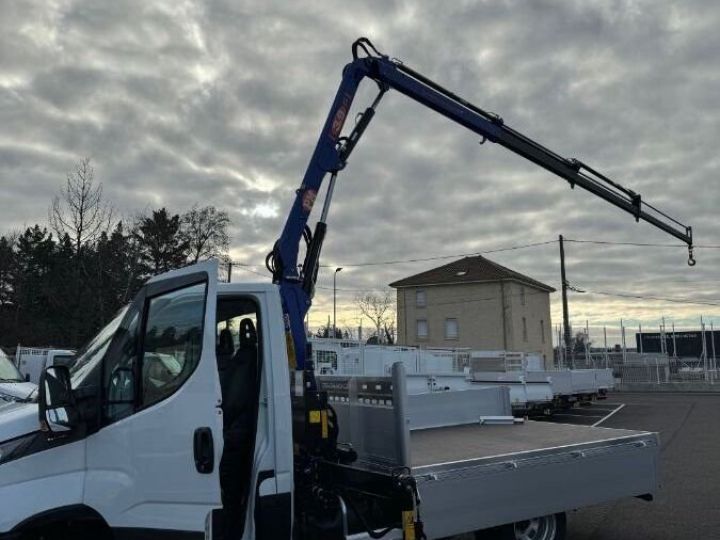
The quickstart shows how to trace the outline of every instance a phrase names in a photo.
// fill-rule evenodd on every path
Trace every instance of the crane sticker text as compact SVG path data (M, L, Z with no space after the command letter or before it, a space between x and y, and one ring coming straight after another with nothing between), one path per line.
M344 94L342 103L334 115L330 128L330 135L332 139L337 139L343 127L348 114L351 102L351 98L348 94Z
M304 212L310 213L314 205L316 199L317 193L314 189L308 189L303 193L302 202L302 207Z

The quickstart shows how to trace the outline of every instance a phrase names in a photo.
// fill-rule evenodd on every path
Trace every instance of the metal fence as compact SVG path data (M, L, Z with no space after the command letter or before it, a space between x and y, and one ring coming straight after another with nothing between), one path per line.
M609 352L592 353L585 355L581 353L568 358L569 367L574 369L595 368L611 368L616 382L616 387L620 388L643 384L645 389L650 389L654 386L665 390L674 385L681 389L692 390L694 385L697 389L706 389L707 385L717 385L720 391L720 371L715 360L710 357L693 358L689 357L673 357L665 353L641 353L625 351Z
M720 384L718 369L697 358L666 358L657 357L649 358L631 363L615 365L613 371L620 385L630 383L642 383L658 385L672 384L679 385L690 385L694 384L709 385Z
M370 345L354 340L344 340L328 338L310 338L316 371L323 374L374 375L389 375L393 362L402 361L408 373L463 373L465 368L469 365L470 351L461 349L422 349L402 346L382 345Z
M556 328L555 364L559 369L612 368L617 388L629 388L641 390L720 391L720 331L716 330L712 319L707 325L703 317L699 317L699 324L693 328L677 327L673 321L661 318L656 325L629 325L627 320L619 320L619 326L591 326L587 320L581 325L573 325L571 332L573 343L571 347L564 347L564 329L560 324Z

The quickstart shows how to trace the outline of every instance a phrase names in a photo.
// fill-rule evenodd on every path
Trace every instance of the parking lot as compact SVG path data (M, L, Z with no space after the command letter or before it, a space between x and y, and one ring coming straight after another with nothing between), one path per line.
M568 524L568 540L636 540L640 539L661 540L689 540L720 539L720 418L720 394L654 394L614 394L606 401L568 412L577 416L564 418L556 417L554 421L591 424L590 419L624 403L623 408L601 423L603 427L659 431L661 436L661 489L655 501L623 500L570 513Z
M615 399L611 400L602 400L594 402L590 404L578 404L573 408L553 413L554 414L546 419L552 422L591 426L601 426L625 407L626 404Z

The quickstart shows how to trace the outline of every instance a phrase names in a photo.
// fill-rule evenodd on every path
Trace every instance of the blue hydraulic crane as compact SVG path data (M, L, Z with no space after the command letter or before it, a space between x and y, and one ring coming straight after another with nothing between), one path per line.
M338 173L344 168L353 150L375 114L379 102L388 90L394 89L480 135L482 143L488 141L499 144L568 181L572 187L578 186L633 215L637 221L644 220L687 244L689 252L688 264L694 267L692 228L681 223L644 201L639 194L613 181L577 159L563 157L509 127L500 116L477 107L402 63L379 52L367 38L360 38L352 46L353 61L344 67L342 80L280 237L267 257L266 263L281 291L289 356L294 368L305 369L307 350L303 320L311 305L319 266L319 258L327 227L327 218ZM357 123L347 136L340 136L358 87L366 77L376 82L380 91L370 106L360 114ZM330 178L322 212L314 232L308 227L307 222L323 180L330 173ZM303 265L298 267L299 244L303 238L308 245Z

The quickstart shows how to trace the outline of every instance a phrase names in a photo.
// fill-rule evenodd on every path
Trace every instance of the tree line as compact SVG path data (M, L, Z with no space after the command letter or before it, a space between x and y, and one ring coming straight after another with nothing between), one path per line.
M97 183L90 159L83 159L75 167L49 206L47 225L38 224L0 236L0 345L7 347L21 345L77 348L108 322L119 309L130 301L141 286L150 276L213 257L226 258L229 246L228 227L231 223L228 214L211 206L195 207L183 213L175 213L164 207L148 211L129 219L119 219L113 207L104 197L102 183Z
M330 338L346 340L358 340L375 345L382 344L391 345L395 344L397 336L395 323L396 313L394 295L390 290L378 294L371 291L366 291L355 295L354 304L361 316L358 320L360 326L356 328L346 326L342 327L337 326L333 327L329 315L327 324L319 327L313 335L320 338ZM362 326L362 318L370 319L372 326L363 333Z

